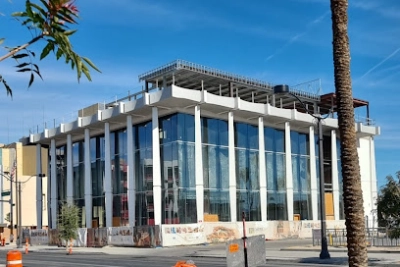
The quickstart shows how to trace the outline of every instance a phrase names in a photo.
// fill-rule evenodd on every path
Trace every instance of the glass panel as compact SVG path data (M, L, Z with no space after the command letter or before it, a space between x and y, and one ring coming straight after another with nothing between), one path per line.
M296 132L292 131L290 132L291 140L291 153L294 154L299 154L299 134Z
M286 171L285 154L277 154L275 155L276 159L276 172L275 174L277 178L277 190L280 191L286 191Z
M104 197L93 197L92 200L93 207L92 208L92 227L95 228L100 227L98 228L105 227L106 216L105 207L105 201Z
M248 125L247 124L248 130L248 137L247 135L248 141L248 148L253 149L259 149L259 145L258 130L258 126Z
M242 217L242 212L244 212L246 217L246 220L251 221L261 221L261 211L260 198L260 194L258 190L249 191L245 191L241 190L242 191L237 191L237 218L239 221Z
M274 137L275 145L275 151L278 152L285 152L285 132L282 130L275 130L275 139Z
M229 190L227 189L222 190L210 189L205 189L204 194L204 213L207 214L214 214L218 215L218 220L221 221L230 221L230 211Z
M113 226L128 226L129 224L129 219L128 206L127 195L125 194L122 194L118 195L114 195L113 198Z
M235 147L239 147L246 148L248 147L248 136L247 132L248 128L246 124L242 123L235 123L234 125L234 129L235 135L234 133L235 139Z
M218 126L219 140L219 145L228 146L228 125L227 121L218 120L219 128Z
M195 131L194 126L195 128L194 121L194 117L193 115L185 114L185 123L184 128L186 132L185 133L185 137L184 141L192 142L196 141L194 139L195 134L194 133Z
M79 227L84 227L86 226L85 217L85 212L84 214L85 208L85 202L83 198L79 199L74 199L74 203L81 211L79 215Z
M105 164L104 160L97 159L95 162L91 163L92 185L92 192L93 196L102 196L103 194L103 186L104 178Z
M287 209L286 192L276 192L268 190L267 193L267 204L268 202L267 211L267 220L287 220Z
M81 163L74 167L73 168L73 193L74 199L84 198L84 163Z
M247 163L247 154L245 149L236 149L236 188L239 189L245 189L247 188L247 184L250 183L248 168Z

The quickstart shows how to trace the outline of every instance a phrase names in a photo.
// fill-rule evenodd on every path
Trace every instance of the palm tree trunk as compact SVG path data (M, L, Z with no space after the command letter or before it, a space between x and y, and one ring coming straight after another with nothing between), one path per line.
M357 151L357 140L356 135L351 81L350 70L350 53L348 33L348 16L347 12L348 4L348 0L331 0L332 23L333 37L333 48L334 70L335 85L337 98L337 107L341 149L341 161L343 181L343 188L344 206L346 219L347 239L348 256L349 266L368 266L368 259L365 235L365 226L364 217L363 198L361 186L361 179L358 154Z

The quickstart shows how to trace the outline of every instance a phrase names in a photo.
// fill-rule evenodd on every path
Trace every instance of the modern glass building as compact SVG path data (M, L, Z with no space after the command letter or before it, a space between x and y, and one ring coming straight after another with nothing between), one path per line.
M323 121L324 155L319 155L316 122L293 97L274 95L272 85L265 82L178 60L139 76L144 85L145 90L108 104L96 104L81 110L74 121L43 130L23 140L28 145L36 145L39 160L42 146L48 148L50 201L49 218L51 228L55 228L60 203L65 201L77 204L82 210L81 226L86 228L99 227L182 224L216 221L223 222L241 221L243 211L248 221L274 221L319 220L319 172L317 167L320 160L324 161L326 212L327 220L343 220L342 181L340 169L340 147L334 93L320 95L307 89L310 84L290 88L291 92L304 102L308 110L314 113L330 115ZM365 215L370 215L375 209L377 190L375 163L374 136L379 134L379 127L373 126L369 117L368 102L354 98L354 107L366 109L367 119L356 123L364 200Z

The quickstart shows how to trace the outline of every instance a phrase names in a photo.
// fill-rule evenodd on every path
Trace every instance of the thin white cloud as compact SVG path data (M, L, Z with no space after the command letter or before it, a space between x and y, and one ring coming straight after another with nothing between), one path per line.
M275 57L276 56L281 53L288 47L292 44L299 40L302 36L306 35L314 26L322 22L326 16L327 17L330 13L330 11L328 12L326 12L312 21L307 25L306 30L300 33L296 34L289 39L283 46L279 48L273 53L266 58L266 61L268 61Z
M390 2L378 1L370 1L361 0L357 1L352 1L350 7L354 7L365 11L369 11L377 13L383 17L385 18L398 20L399 18L400 20L400 9L396 6L391 5Z
M360 77L356 80L361 80L367 76L380 66L393 57L400 51L400 47L399 47L389 55L386 57L381 61L377 64L371 68Z

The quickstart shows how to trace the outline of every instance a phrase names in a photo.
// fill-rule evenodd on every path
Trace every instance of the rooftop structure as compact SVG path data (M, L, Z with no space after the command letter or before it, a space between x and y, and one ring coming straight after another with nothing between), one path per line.
M147 72L139 76L139 81L145 81L145 91L147 92L152 89L174 85L195 90L205 90L210 93L222 96L239 97L243 100L250 102L267 104L268 103L274 106L291 109L295 107L298 111L305 112L301 104L290 95L277 97L273 91L273 84L260 80L240 75L232 74L227 72L182 60L177 60L170 63ZM336 95L331 93L320 95L321 89L320 80L314 80L296 85L290 87L290 92L295 95L305 103L308 109L321 114L336 113ZM369 102L358 99L354 99L354 108L365 106L367 109L366 116L369 122Z
M297 99L290 95L275 95L273 91L274 84L265 81L231 73L202 65L182 60L176 60L170 63L139 75L139 81L144 82L144 86L143 90L115 100L111 102L97 103L79 110L77 116L82 117L93 115L99 110L103 110L112 107L118 106L120 102L125 102L141 98L144 94L154 90L159 90L173 85L188 89L200 91L204 90L212 94L227 97L238 97L242 100L249 102L256 103L269 104L276 107L290 109L294 108L301 112L306 113L306 111ZM337 110L336 103L336 93L321 94L321 83L318 79L290 86L290 92L299 98L306 106L306 108L316 114L330 114L330 117L335 118ZM356 122L361 122L369 125L373 124L369 112L369 102L361 99L354 99L354 108L366 107L366 113L360 118L356 118ZM44 128L38 125L30 130L30 134L34 133L38 133L47 128L56 128L62 123L71 122L64 119L60 121L54 120L48 123L44 122Z

